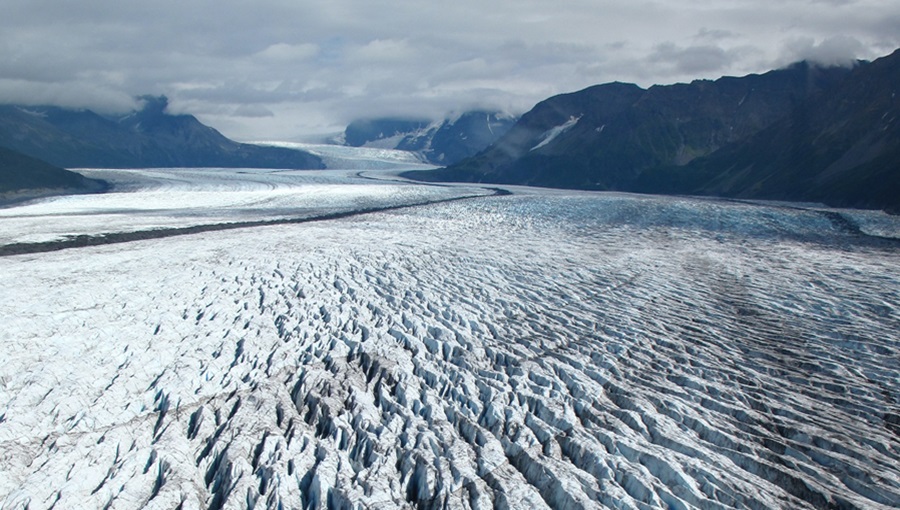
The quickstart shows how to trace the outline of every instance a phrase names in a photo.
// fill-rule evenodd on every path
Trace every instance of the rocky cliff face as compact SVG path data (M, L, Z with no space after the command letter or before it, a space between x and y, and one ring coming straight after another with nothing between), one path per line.
M802 63L781 70L738 78L728 77L714 81L700 80L689 83L643 89L633 84L614 83L596 86L577 92L554 97L540 103L491 148L438 174L443 179L524 184L591 189L630 190L645 170L663 166L679 166L754 134L781 118L808 98L830 88L851 71L839 68L821 69Z
M474 155L486 148L508 132L517 120L515 116L498 112L482 111L468 111L456 117L436 122L420 119L385 118L353 121L345 130L344 141L349 146L372 146L412 151L420 154L424 160L437 165L449 165Z
M802 63L763 74L642 89L635 85L616 83L601 85L542 101L487 151L436 172L412 172L407 175L420 179L505 183L585 189L720 195L750 198L821 201L837 205L899 209L900 201L900 128L896 120L900 114L895 84L900 82L900 52L869 63L860 63L854 68L821 68Z
M0 145L63 167L211 167L243 167L303 169L324 167L320 159L306 152L284 148L262 147L234 142L214 129L204 125L191 115L171 115L166 112L167 98L147 96L143 98L145 108L123 117L105 117L88 110L70 110L54 107L23 107L11 105L0 106Z
M881 208L900 212L900 100L897 96L900 86L900 55L900 50L887 57L857 67L835 87L796 105L782 118L754 136L729 145L680 169L662 168L646 174L640 184L645 191L670 191L742 197L818 201L839 205Z

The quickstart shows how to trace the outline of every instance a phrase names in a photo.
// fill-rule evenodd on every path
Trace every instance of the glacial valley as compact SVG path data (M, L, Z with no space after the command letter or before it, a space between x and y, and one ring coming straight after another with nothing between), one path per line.
M118 184L112 193L51 198L0 210L0 244L22 248L0 260L0 509L97 508L219 509L224 508L602 508L635 509L898 508L900 495L900 219L877 212L829 209L807 204L776 204L507 187L503 192L474 185L429 185L404 181L383 166L343 171L159 170L85 171ZM76 237L119 240L75 247L64 244ZM138 231L167 234L140 239ZM201 225L231 226L187 231Z

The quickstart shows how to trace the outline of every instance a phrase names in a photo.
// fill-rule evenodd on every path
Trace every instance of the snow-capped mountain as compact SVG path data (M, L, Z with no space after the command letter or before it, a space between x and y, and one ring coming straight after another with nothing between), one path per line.
M364 146L397 149L415 152L432 164L444 166L452 164L473 155L486 148L502 136L515 124L517 117L506 113L491 111L471 111L436 122L419 119L386 118L357 120L348 125L343 135L343 142L348 145L358 147Z
M395 179L396 170L303 171L149 170L88 170L88 175L118 184L116 193L58 198L0 210L0 503L3 509L88 508L274 509L517 508L888 509L900 506L900 283L898 218L875 212L574 191L422 185Z

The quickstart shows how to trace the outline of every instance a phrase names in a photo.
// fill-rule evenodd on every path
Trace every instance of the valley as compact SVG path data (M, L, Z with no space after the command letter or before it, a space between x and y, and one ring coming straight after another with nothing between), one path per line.
M72 238L246 222L237 228L0 257L0 346L0 507L5 508L736 508L895 508L900 502L900 337L900 223L882 212L830 209L809 204L761 203L514 187L501 196L478 185L425 185L395 177L415 163L381 164L345 147L325 156L350 162L346 170L293 172L195 169L89 170L83 174L113 183L113 193L58 197L0 210L0 245L52 243ZM356 212L320 221L289 221Z

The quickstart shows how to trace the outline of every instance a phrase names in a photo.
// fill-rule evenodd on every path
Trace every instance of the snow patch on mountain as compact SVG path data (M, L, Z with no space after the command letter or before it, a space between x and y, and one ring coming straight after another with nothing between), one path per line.
M362 120L355 121L348 125L343 136L344 143L356 146L399 149L414 152L424 160L437 165L445 165L455 163L484 149L501 137L515 124L516 117L506 112L488 111L467 111L456 113L451 113L447 118L436 121L389 118Z
M544 132L539 138L539 143L532 147L529 151L534 151L547 145L557 138L560 135L566 132L576 125L582 116L570 116L569 120L562 124L554 127Z

